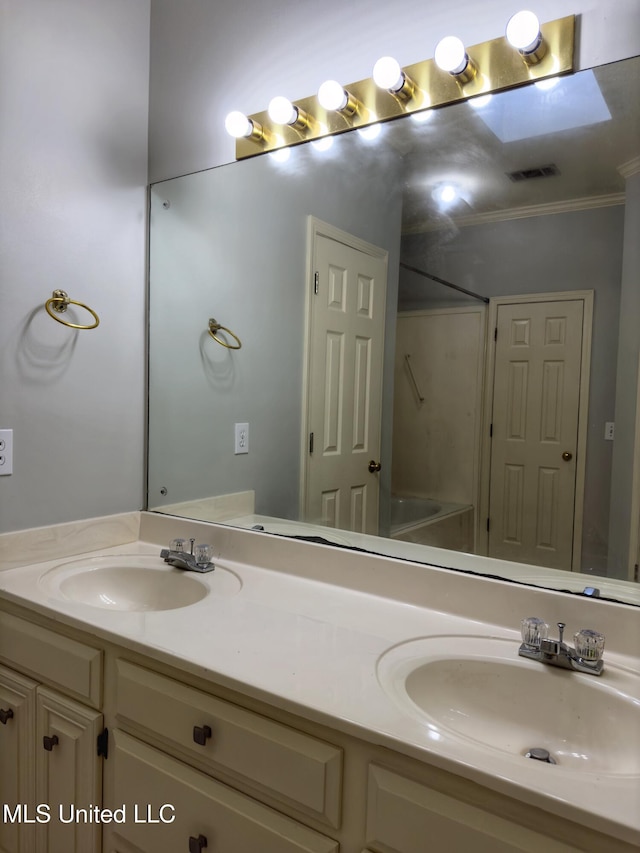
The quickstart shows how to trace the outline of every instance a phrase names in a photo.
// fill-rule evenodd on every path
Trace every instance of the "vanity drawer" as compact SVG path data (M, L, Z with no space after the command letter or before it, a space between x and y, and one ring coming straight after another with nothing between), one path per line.
M446 850L450 853L538 853L578 853L579 848L570 846L445 794L376 765L369 766L366 836L367 853L423 853L427 849Z
M117 663L117 714L121 724L128 722L185 756L186 760L192 758L205 769L245 783L255 792L294 808L333 827L339 827L342 777L342 753L341 749L258 714L121 659ZM205 740L201 745L195 739Z
M102 692L102 652L85 644L60 635L48 629L4 612L0 612L0 661L28 674L50 685L58 687L70 695L96 708L100 708Z
M203 847L216 853L338 853L339 845L336 841L308 828L270 808L116 729L113 733L112 769L114 791L118 792L116 801L107 805L125 809L124 819L114 830L142 851L153 853L173 853L190 849L189 839L204 836Z

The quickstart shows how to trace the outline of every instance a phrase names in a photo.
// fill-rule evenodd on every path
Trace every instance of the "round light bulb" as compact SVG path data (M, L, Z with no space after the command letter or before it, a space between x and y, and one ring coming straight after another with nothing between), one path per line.
M348 95L342 86L336 80L327 80L319 87L318 94L318 101L324 109L331 111L336 111L344 109L347 105L348 101Z
M468 59L463 42L458 38L454 36L447 36L439 41L435 49L434 57L435 61L439 68L452 74L459 74L464 71L468 63Z
M286 163L289 159L291 155L291 149L288 147L282 147L269 152L269 157L273 160L278 163Z
M446 185L441 189L440 196L441 200L445 203L450 203L456 199L457 193L456 189L451 185Z
M332 136L327 135L311 141L311 144L313 148L319 151L325 151L332 147L334 140Z
M430 120L433 116L433 109L429 108L411 114L411 119L415 122L420 124L425 123Z
M433 199L439 204L446 206L455 201L458 197L458 190L455 185L448 183L438 185L433 191L432 194Z
M546 78L541 80L535 81L534 86L538 89L544 91L548 91L554 88L560 81L560 77L552 77L550 78Z
M245 115L238 111L232 111L225 117L225 129L232 137L237 138L249 137L253 129L253 125L250 119Z
M398 62L393 57L385 56L379 59L375 64L373 70L373 79L378 87L394 92L400 91L404 84L404 76L401 68Z
M509 19L506 29L506 37L509 43L521 52L526 54L532 52L538 47L540 39L540 27L538 18L532 11L524 10L515 14Z
M492 94L486 94L476 97L470 98L468 102L470 106L477 110L482 109L490 103L492 99Z
M296 107L292 104L290 100L282 96L276 96L270 102L268 108L268 113L270 118L274 123L284 125L290 125L296 122L298 115Z
M382 127L380 123L375 123L364 127L357 130L358 134L363 138L370 141L376 139L380 135Z

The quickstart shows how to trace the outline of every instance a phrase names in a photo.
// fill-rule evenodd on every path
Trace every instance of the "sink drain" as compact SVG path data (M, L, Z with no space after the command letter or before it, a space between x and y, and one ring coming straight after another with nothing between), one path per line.
M555 764L557 763L554 758L550 755L549 751L543 748L533 747L526 752L525 757L539 761L544 763Z

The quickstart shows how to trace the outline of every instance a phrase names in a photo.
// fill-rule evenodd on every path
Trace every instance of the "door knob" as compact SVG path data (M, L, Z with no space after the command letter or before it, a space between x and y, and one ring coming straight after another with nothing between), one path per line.
M570 461L572 458L572 453L568 451L566 451L562 453L562 459L565 461Z
M368 467L369 472L373 473L375 472L379 472L381 469L381 463L374 460L370 460Z

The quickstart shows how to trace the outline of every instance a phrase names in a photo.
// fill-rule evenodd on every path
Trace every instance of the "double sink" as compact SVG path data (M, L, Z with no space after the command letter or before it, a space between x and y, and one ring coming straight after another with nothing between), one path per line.
M517 760L548 755L548 762L566 770L610 777L640 777L640 678L638 673L607 662L601 678L545 666L518 656L518 641L490 636L435 635L411 640L393 646L377 658L376 673L380 687L402 714L420 724L425 745L456 743L470 763L485 762L490 773L492 756L508 755ZM96 556L64 562L45 572L38 581L43 592L56 599L114 611L163 611L189 607L210 596L233 596L242 590L242 580L236 573L220 566L205 576L169 566L159 556L139 555Z

